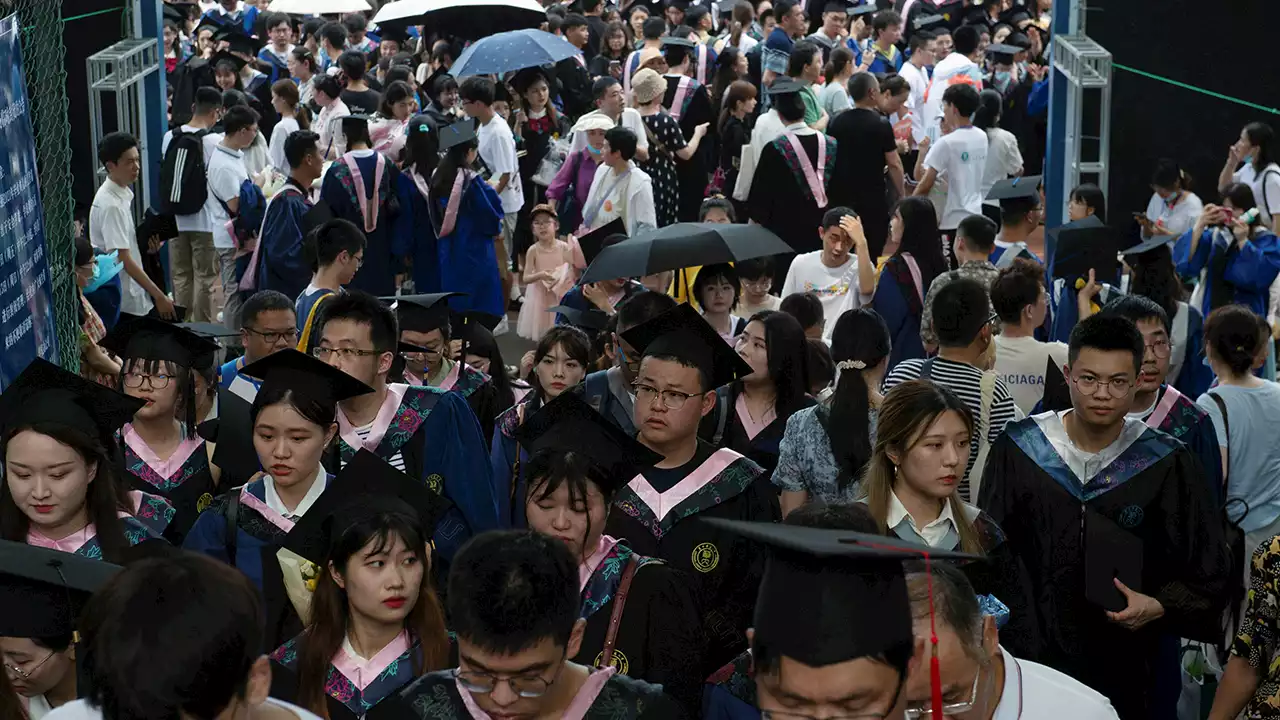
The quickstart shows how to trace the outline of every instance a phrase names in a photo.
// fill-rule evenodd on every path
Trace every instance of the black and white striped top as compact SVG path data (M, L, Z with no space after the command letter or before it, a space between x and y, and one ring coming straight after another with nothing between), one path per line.
M954 392L970 410L975 426L980 424L982 371L975 366L941 358L933 358L929 380ZM1017 411L1013 398L1004 382L997 377L994 387L990 412L990 426L984 430L980 428L971 436L971 446L965 474L959 486L961 497L968 500L969 486L969 474L976 460L980 441L980 433L985 431L988 442L993 444L1008 423L1016 419ZM909 359L901 362L892 369L884 381L884 393L902 383L919 378L925 359Z

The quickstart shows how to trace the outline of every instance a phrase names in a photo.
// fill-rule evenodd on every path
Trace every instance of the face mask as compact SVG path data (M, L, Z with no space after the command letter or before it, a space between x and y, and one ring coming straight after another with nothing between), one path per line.
M598 149L588 144L586 147L589 152L593 155L597 155L597 156L602 154L602 149Z
M994 84L1003 89L1011 83L1011 71L996 71L994 74Z

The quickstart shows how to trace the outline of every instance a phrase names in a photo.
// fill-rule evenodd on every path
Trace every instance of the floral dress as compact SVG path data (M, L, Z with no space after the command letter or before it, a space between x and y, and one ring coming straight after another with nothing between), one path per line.
M677 121L664 110L642 118L657 142L652 144L648 159L639 165L652 179L657 222L660 228L677 222L679 188L675 160L675 153L685 148L687 144Z
M1244 658L1259 676L1257 688L1240 717L1246 720L1280 720L1280 612L1280 535L1260 545L1252 556L1251 582L1247 596L1247 608L1236 638L1231 648L1231 654Z

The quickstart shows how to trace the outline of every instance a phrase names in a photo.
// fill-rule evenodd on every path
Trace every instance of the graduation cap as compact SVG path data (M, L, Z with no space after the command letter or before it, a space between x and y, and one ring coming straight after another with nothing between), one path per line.
M1068 386L1061 367L1057 365L1053 357L1049 355L1046 359L1046 364L1044 380L1044 393L1040 405L1041 411L1059 411L1068 410L1073 407Z
M162 10L164 19L171 21L177 24L181 27L188 18L188 8L192 7L194 3L186 2L172 2L166 1L163 5Z
M625 224L620 217L615 219L577 238L579 246L588 265L592 263L604 248L607 241L616 236L627 238Z
M329 204L323 199L319 199L303 216L301 220L301 228L304 235L308 235L327 223L335 219L335 217Z
M1057 229L1053 252L1053 277L1066 279L1069 286L1077 279L1087 279L1090 268L1094 270L1097 283L1110 282L1116 277L1118 268L1118 251L1121 244L1121 232L1117 229L1100 223L1096 226L1076 227L1064 227Z
M380 40L390 40L403 45L408 41L408 34L406 28L395 25L389 25L381 24L378 28L378 35Z
M1001 43L989 45L986 50L987 54L992 56L993 61L1000 64L1012 64L1014 56L1023 49L1012 45Z
M710 391L751 374L751 368L690 304L685 303L623 333L623 338L644 357L656 355L675 357L701 370L710 383L703 390Z
M1040 205L1040 189L1042 176L1019 177L998 181L987 194L986 199L1000 202L1001 208L1012 212L1029 211Z
M390 304L391 309L396 313L400 332L407 331L425 333L450 326L451 315L447 300L451 297L464 295L464 293L446 292L447 293L423 294L379 297L379 300Z
M1126 598L1114 584L1114 580L1118 579L1135 592L1142 592L1143 541L1110 519L1095 510L1086 508L1083 519L1084 531L1084 587L1085 599L1111 612L1119 612L1128 605Z
M594 464L604 471L601 476L609 485L600 488L604 494L611 495L637 475L642 468L649 467L662 460L662 456L646 447L602 416L576 393L566 391L526 419L516 432L516 440L531 454L543 450L578 453L586 456Z
M942 15L932 14L934 15L921 15L914 19L912 28L916 31L929 31L934 30L940 27L944 27L948 25L947 18ZM874 12L874 6L868 12Z
M440 130L440 142L439 147L442 152L461 144L476 141L477 135L473 124L469 119L456 122L446 126Z
M431 537L439 520L452 505L448 499L430 489L427 485L404 474L368 450L361 449L327 486L311 507L297 522L282 542L283 547L314 563L321 564L326 560L331 543L359 522L386 512L398 512L417 519L425 539Z
M562 305L549 308L549 312L554 312L564 315L571 325L590 331L589 334L593 335L606 329L608 324L609 316L603 312L595 309L582 310Z
M213 37L216 38L219 32L225 27L225 23L220 17L212 15L206 15L201 18L195 29L194 33L197 37L201 31L207 29L212 30L214 34Z
M197 360L219 350L218 344L209 337L193 332L185 327L148 316L135 316L120 321L100 343L103 348L124 359L140 359L166 361L185 368L198 366Z
M201 423L197 430L199 436L215 445L211 460L222 472L222 480L225 487L234 487L247 481L262 468L253 441L252 404L229 388L219 387L217 393L218 417Z
M898 539L849 531L713 518L702 521L765 545L768 550L764 575L758 590L753 624L756 641L777 653L812 667L828 666L859 658L879 656L894 647L914 645L913 621L903 562L924 558L952 560L977 559L973 556L907 543Z
M220 42L228 42L230 51L252 56L257 53L262 45L260 41L248 35L241 30L239 24L226 24L215 34L214 39Z
M766 94L773 96L794 93L798 93L806 87L806 83L789 76L783 76L775 79L773 83L765 90Z
M1019 32L1012 32L1006 39L1004 45L1015 48L1013 53L1029 50L1031 47L1031 42L1026 34Z
M328 406L349 398L373 392L372 388L342 371L305 353L292 348L286 348L246 365L240 370L241 374L260 380L259 395L278 387L290 390L323 405Z
M227 51L223 50L215 53L209 60L215 68L224 63L232 65L237 73L241 71L247 63L244 58Z
M696 43L687 37L671 36L664 36L661 40L661 46L665 48L674 46L683 48L692 49L696 47Z
M110 437L145 405L145 400L132 397L63 369L41 358L35 358L9 385L0 396L0 429L6 437L14 428L42 423L72 427L92 437Z
M0 636L23 638L46 638L74 634L79 616L92 594L122 568L102 560L0 539Z
M1024 9L1017 6L1004 14L1001 19L1003 23L1010 25L1018 29L1024 29L1018 25L1024 22L1031 23L1031 15Z
M524 94L536 81L541 80L551 85L551 81L546 72L540 67L534 67L524 68L516 72L511 81L511 85L517 93ZM498 83L496 87L503 87L504 83Z
M1167 235L1155 235L1121 251L1122 255L1138 255L1173 243L1177 240L1177 236Z
M197 335L217 342L225 338L238 337L239 332L229 329L222 325L205 322L186 322L177 324L177 326ZM193 357L193 367L200 369L208 368L214 363L216 356L216 349L206 354Z

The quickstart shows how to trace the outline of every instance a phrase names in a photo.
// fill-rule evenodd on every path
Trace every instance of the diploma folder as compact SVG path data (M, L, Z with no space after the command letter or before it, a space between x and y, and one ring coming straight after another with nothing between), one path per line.
M1142 592L1143 544L1141 540L1104 515L1086 508L1084 517L1085 591L1086 600L1111 612L1118 612L1126 608L1128 604L1123 594L1112 581L1118 579L1134 592ZM1122 510L1121 518L1132 512L1140 513L1141 509L1135 505Z

